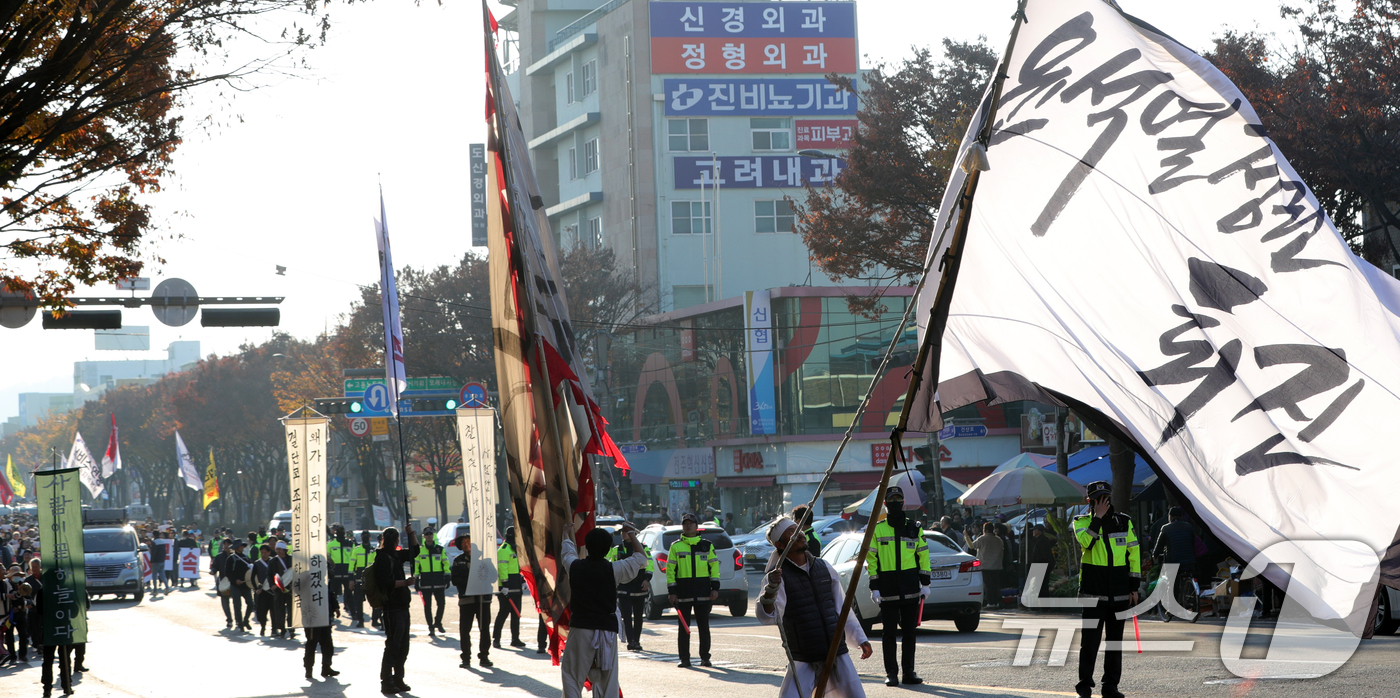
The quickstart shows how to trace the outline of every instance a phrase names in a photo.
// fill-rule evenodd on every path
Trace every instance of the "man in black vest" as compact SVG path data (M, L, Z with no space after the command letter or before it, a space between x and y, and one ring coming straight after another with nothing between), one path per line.
M570 593L570 634L561 659L563 698L580 698L585 679L591 681L594 698L617 698L619 694L617 640L620 623L617 607L616 587L633 579L646 567L646 559L636 538L636 529L630 524L623 524L623 536L630 552L625 559L609 562L607 558L612 544L612 534L606 529L594 528L585 536L586 558L579 559L572 528L562 544L561 559L568 570Z
M235 540L233 544L233 554L224 562L224 574L233 582L230 591L238 633L245 633L250 630L249 617L253 612L253 599L250 588L246 582L246 575L252 564L242 555L247 542L240 540Z
M450 578L458 593L460 645L460 668L470 668L473 623L479 625L480 635L477 656L482 667L493 667L489 657L492 636L488 626L490 616L491 594L468 595L467 590L471 576L473 550L468 526L462 525L456 529L459 534L455 543L462 552L455 558L450 569ZM477 564L488 564L483 561Z
M806 537L791 519L783 518L770 527L767 539L776 547L756 613L761 625L778 625L789 660L789 668L779 693L780 698L798 698L810 694L827 656L834 632L841 630L836 626L844 599L839 576L829 563L808 553ZM832 698L864 698L863 688L847 648L848 644L860 646L863 659L868 659L874 651L853 613L847 618L844 629L846 643L841 644L827 684L826 695ZM778 560L790 542L793 546L785 559Z
M409 610L412 596L408 587L418 582L417 577L405 575L404 566L412 563L419 553L419 546L412 525L405 525L407 544L399 548L399 531L392 527L384 529L371 571L375 578L376 585L386 596L383 611L383 623L385 635L385 647L381 662L381 692L387 694L407 692L411 690L404 680L404 666L410 649L410 623Z

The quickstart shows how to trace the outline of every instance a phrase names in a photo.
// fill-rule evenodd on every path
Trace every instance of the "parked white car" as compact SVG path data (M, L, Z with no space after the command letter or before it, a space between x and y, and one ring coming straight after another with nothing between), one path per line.
M959 632L973 632L978 628L983 600L983 585L980 564L976 557L963 551L954 541L941 533L925 531L924 536L928 545L931 571L931 593L924 603L922 620L953 620ZM862 543L863 532L856 531L844 534L824 545L821 557L832 565L840 575L843 588L848 588L851 573ZM879 609L870 596L868 571L862 564L853 608L862 624L867 630L880 621Z
M727 533L718 527L703 525L699 529L700 536L714 545L716 556L720 566L720 586L719 597L714 603L715 607L728 606L732 616L745 616L748 610L749 588L747 575L744 571L744 560L741 552L735 548ZM653 576L651 582L651 595L647 597L645 609L648 620L658 620L669 605L667 589L666 565L670 547L680 536L682 526L667 526L653 525L639 533L639 541L649 549L654 562Z

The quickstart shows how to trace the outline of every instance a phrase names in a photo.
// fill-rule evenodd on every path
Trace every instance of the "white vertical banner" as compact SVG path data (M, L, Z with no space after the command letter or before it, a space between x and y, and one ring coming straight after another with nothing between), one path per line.
M200 473L193 464L192 458L180 434L175 431L178 467L182 479L188 488L203 491L203 479Z
M749 391L749 405L750 427L752 435L776 434L776 405L773 360L773 347L770 290L746 291L745 298L746 322L746 362Z
M386 383L389 393L389 408L392 415L397 416L400 393L408 387L403 355L403 340L394 266L387 228L387 217L381 190L381 211L379 219L375 221L376 237L381 275L380 280L381 305L385 337L385 351Z
M95 500L106 490L101 480L101 466L96 462L86 446L80 433L75 433L75 439L65 466L79 468L79 480Z
M472 541L471 551L463 551L471 556L471 573L466 591L467 595L494 594L498 580L496 532L496 515L498 496L495 454L494 409L460 408L455 410L462 461L464 490Z
M291 522L292 592L294 600L292 625L305 628L329 626L327 538L325 514L327 420L323 417L284 419L289 463L289 488L292 517Z

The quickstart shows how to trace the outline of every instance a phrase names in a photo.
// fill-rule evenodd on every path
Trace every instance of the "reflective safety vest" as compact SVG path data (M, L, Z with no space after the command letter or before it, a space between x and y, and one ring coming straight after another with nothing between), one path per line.
M1102 519L1087 515L1076 517L1072 523L1076 538L1082 550L1080 580L1080 595L1114 601L1126 601L1131 593L1137 590L1141 580L1141 549L1131 519L1125 514L1112 512Z
M425 572L439 572L446 573L448 570L448 562L446 554L439 549L439 552L435 554L429 552L428 546L420 546L420 552L414 561L414 575L420 575Z
M643 596L650 595L649 583L654 571L654 561L649 548L642 544L642 552L646 560L646 564L644 570L628 582L617 585L617 595L630 595ZM613 561L625 558L628 554L627 544L625 543L610 548L606 560Z
M713 543L698 536L691 538L682 536L669 548L666 566L668 593L676 595L681 603L698 599L708 600L709 592L719 590L720 568Z
M331 564L348 564L349 560L349 551L336 539L331 539L327 544L328 558Z
M209 546L210 553L210 557L213 558L218 556L220 547L220 543L218 539L211 539Z
M917 599L920 595L920 587L930 581L930 563L927 544L917 526L909 526L906 531L912 530L913 537L899 532L886 520L882 520L875 526L873 545L868 549L866 562L872 591L879 591L883 600L902 600Z
M348 557L349 571L353 573L361 569L363 569L373 564L374 556L374 549L361 545L357 545L350 550Z
M509 543L503 543L498 549L498 579L499 583L504 583L513 575L519 575L520 572L518 559L512 547Z

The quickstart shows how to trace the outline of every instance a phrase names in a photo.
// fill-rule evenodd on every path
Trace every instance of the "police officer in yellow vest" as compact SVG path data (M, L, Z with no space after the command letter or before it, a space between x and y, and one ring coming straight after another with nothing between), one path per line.
M867 565L872 599L879 605L882 625L883 656L888 686L923 683L915 672L915 654L921 599L928 594L931 577L927 545L918 526L907 518L904 509L904 491L899 485L889 486L884 497L888 512L887 517L875 525L873 545L867 550ZM896 638L903 641L902 656L896 659ZM902 680L899 671L901 658L903 666Z
M1079 682L1075 685L1078 696L1092 696L1094 667L1101 640L1107 639L1101 694L1104 698L1122 698L1118 688L1122 665L1121 644L1125 621L1117 616L1137 603L1141 576L1140 547L1131 519L1125 514L1115 511L1111 504L1111 485L1104 481L1096 481L1087 486L1087 499L1091 514L1074 518L1072 526L1082 552L1080 579L1080 598L1095 600L1093 605L1084 607L1085 628L1082 632L1079 660Z
M370 543L370 535L369 531L363 531L361 535L362 543L350 549L348 564L348 569L350 576L347 594L347 610L354 621L353 628L364 628L363 606L364 600L363 589L359 579L362 571L372 565L374 560L374 550Z
M694 513L685 513L682 518L681 537L669 547L666 567L669 601L686 623L678 628L679 667L690 668L690 639L686 626L693 632L698 631L701 666L710 667L710 644L709 617L713 601L717 599L719 590L719 563L712 543L699 535L698 519Z
M419 578L417 588L421 596L426 620L432 637L436 637L436 632L446 632L442 625L442 621L445 608L445 592L450 580L448 574L449 563L446 553L436 540L425 536L425 544L420 547L420 551L414 562L414 576ZM432 610L432 603L435 599L437 603L436 616Z
M654 569L654 562L649 548L642 546L642 551L646 561L645 569L631 581L618 585L616 591L618 608L622 616L627 642L627 649L631 651L642 651L640 638L643 622L645 601L651 594L651 581ZM625 541L610 549L607 557L607 561L615 561L627 558L630 554L629 544Z
M327 545L327 556L330 566L328 577L329 605L333 618L340 618L340 596L346 593L346 587L348 580L351 548L344 539L344 529L341 524L337 523L332 525ZM344 599L348 610L349 598Z
M500 650L503 628L508 616L510 620L511 647L524 648L525 644L519 639L520 616L519 611L522 600L523 578L520 573L519 561L513 547L515 540L515 528L511 526L506 529L503 543L498 547L497 562L499 587L498 592L502 598L500 606L494 621L493 634L493 646Z

